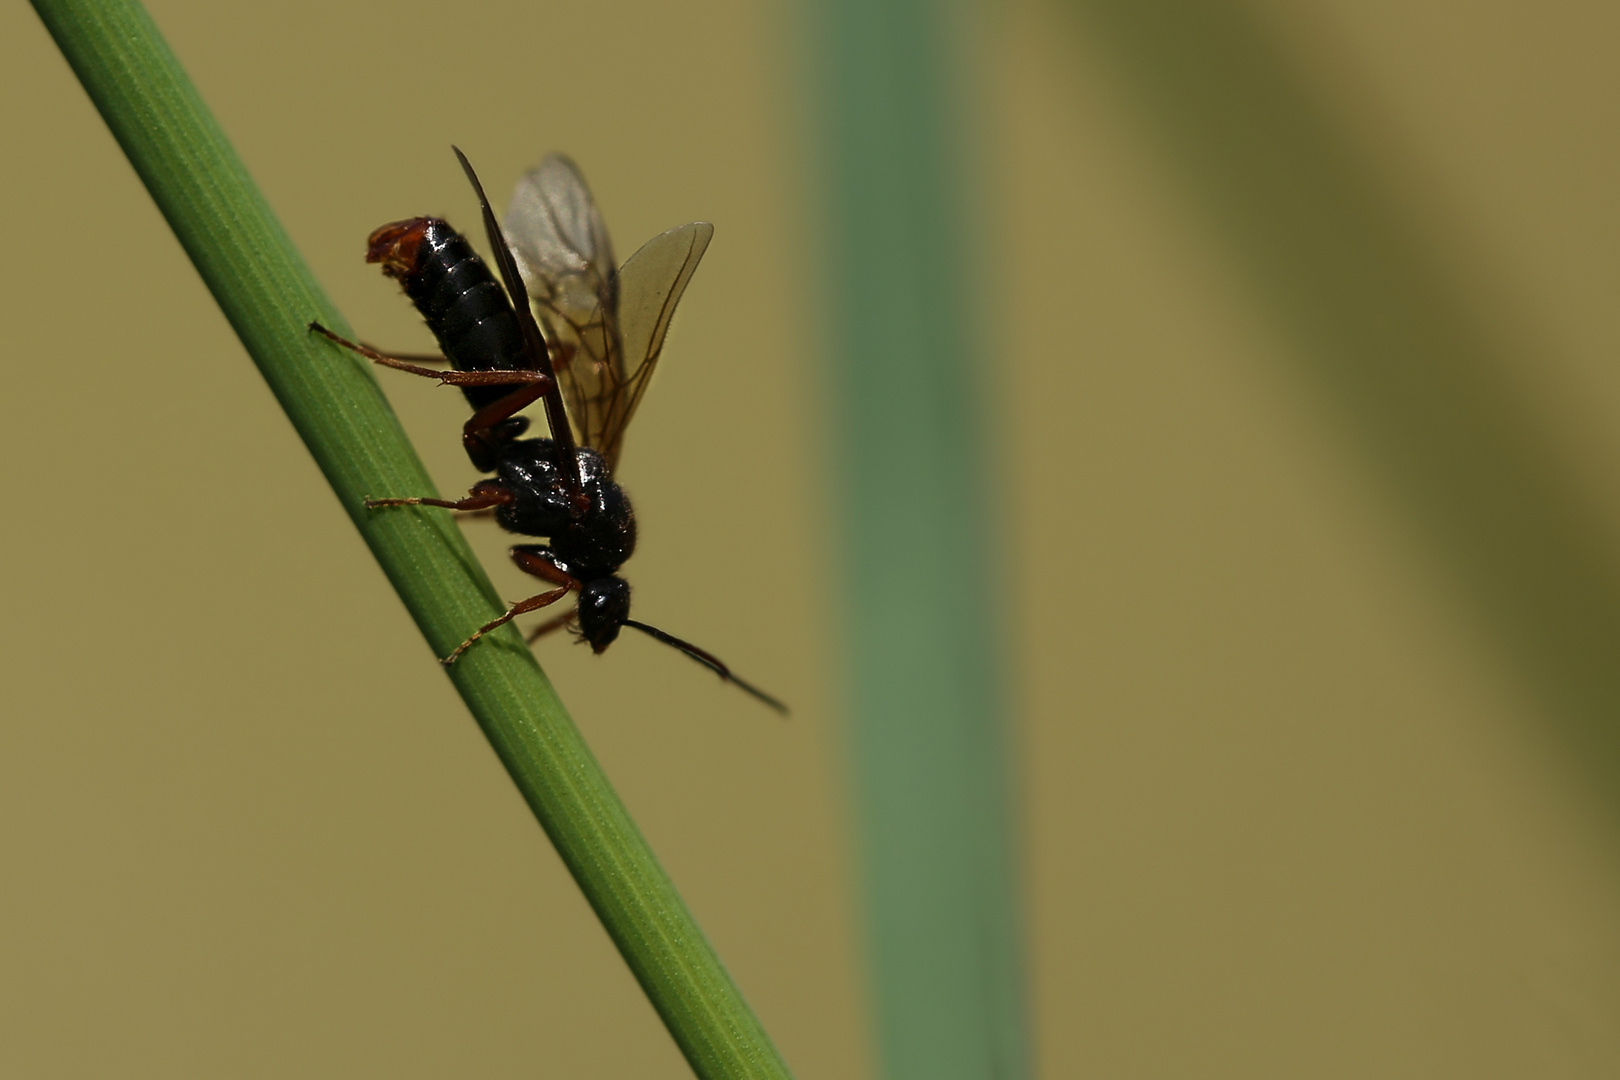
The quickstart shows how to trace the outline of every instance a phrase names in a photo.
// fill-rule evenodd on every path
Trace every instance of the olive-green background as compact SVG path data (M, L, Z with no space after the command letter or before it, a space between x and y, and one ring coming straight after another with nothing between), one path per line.
M997 442L1023 829L1037 1069L1045 1077L1607 1077L1620 1070L1620 835L1504 658L1457 601L1438 551L1408 522L1178 186L1079 17L1036 0L1006 0L975 20L966 141L980 152L977 287ZM6 1076L681 1077L681 1061L31 12L0 8L4 511L0 572L0 1069ZM785 4L156 3L151 9L315 271L362 335L401 349L428 346L415 314L360 253L371 227L420 212L475 220L448 143L466 148L498 199L544 149L565 148L583 164L624 256L654 231L698 217L718 226L625 455L644 545L630 566L639 616L699 642L796 706L786 724L653 642L628 638L600 659L557 639L540 657L709 935L801 1078L870 1076L839 728L835 602L821 412L818 214L801 10ZM1520 400L1620 552L1620 215L1618 8L1592 0L1252 3L1252 9L1405 209L1492 335L1516 343ZM474 479L454 436L466 409L455 392L382 372L388 392L445 491ZM526 589L491 525L467 526L507 596Z

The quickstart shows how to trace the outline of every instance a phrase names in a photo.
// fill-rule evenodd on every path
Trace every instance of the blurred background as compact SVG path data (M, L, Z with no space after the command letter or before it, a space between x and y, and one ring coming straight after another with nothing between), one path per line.
M1037 1076L1612 1076L1620 1066L1620 584L1620 392L1615 123L1620 9L1594 2L1163 3L1011 0L949 10L979 360L998 565L961 581L999 589ZM684 1076L683 1063L32 12L0 11L9 256L0 271L10 365L0 404L6 483L0 633L0 1065L9 1076ZM420 213L476 220L449 143L466 149L497 199L548 148L573 154L591 182L622 256L660 229L701 217L717 227L621 466L639 513L637 614L704 645L796 707L785 724L654 642L627 639L602 658L553 640L539 655L648 838L799 1077L876 1077L849 795L828 404L826 221L809 8L786 5L287 3L260 7L154 0L149 8L318 277L364 337L405 351L430 347L417 315L361 255L373 226ZM385 389L445 492L475 479L457 442L461 396L384 372ZM466 526L505 595L524 592L496 528Z

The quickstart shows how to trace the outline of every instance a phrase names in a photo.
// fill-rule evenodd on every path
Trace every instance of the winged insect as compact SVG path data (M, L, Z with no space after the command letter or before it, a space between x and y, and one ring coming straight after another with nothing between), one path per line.
M514 564L553 587L516 603L474 632L442 662L452 664L482 636L520 615L544 609L574 593L575 606L532 632L529 640L568 625L599 654L628 626L673 647L774 709L787 712L779 700L737 676L712 653L630 616L630 585L617 572L636 547L636 524L630 501L613 477L626 432L661 356L674 311L713 234L713 225L697 221L660 233L617 268L607 230L578 168L563 155L551 154L519 181L501 229L473 168L458 148L457 156L477 193L498 279L465 238L441 218L421 217L386 224L370 234L366 258L400 283L444 351L442 357L393 356L345 339L314 322L311 329L381 365L460 387L474 411L463 427L462 442L475 468L491 474L458 500L412 497L367 500L371 509L419 504L464 512L491 511L503 529L548 541L511 547ZM541 401L551 436L523 439L530 423L519 411Z

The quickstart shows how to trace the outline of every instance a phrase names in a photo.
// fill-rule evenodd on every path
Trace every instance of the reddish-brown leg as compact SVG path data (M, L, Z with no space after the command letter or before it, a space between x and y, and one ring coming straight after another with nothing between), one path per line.
M556 565L548 548L543 545L517 545L510 549L509 555L513 562L524 572L560 586L575 589L582 589L581 582Z
M367 499L364 505L368 508L408 505L419 505L439 507L459 511L475 512L484 511L513 502L514 496L495 481L484 481L473 487L468 496L456 501L421 497L372 499Z
M494 455L501 441L491 436L492 429L545 395L549 383L538 382L525 385L477 411L464 423L463 438L464 447L477 466L488 471L494 468Z
M541 609L559 600L570 591L581 589L580 582L555 565L542 545L524 545L512 549L510 554L515 564L528 573L560 587L515 603L502 615L481 627L442 661L445 665L453 664L461 654L482 636L508 622L516 616Z
M310 330L378 364L411 374L434 379L443 384L462 386L492 386L537 384L541 389L529 401L536 400L545 393L551 380L541 372L519 369L506 369L465 371L424 367L407 359L382 353L363 345L341 337L318 323L312 321L309 325Z
M542 623L526 635L526 643L532 645L540 638L561 628L574 621L577 617L577 608Z
M450 364L449 359L441 354L435 353L392 353L387 355L393 359L421 365L437 365L446 366ZM377 352L381 351L378 347L365 342L358 342L362 347Z
M447 666L452 664L473 644L485 634L505 624L518 615L540 609L562 598L570 590L564 586L513 604L505 613L481 627L441 662Z

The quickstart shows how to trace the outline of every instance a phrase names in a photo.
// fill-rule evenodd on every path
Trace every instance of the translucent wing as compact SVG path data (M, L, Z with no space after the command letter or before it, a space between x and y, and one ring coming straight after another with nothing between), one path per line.
M617 321L618 281L611 241L581 173L569 158L550 153L518 182L501 224L546 339L578 443L595 447L606 424L607 401L623 380Z
M602 453L611 470L617 464L624 433L656 368L674 311L713 235L713 226L706 222L694 222L666 231L644 244L625 264L618 273L619 296L617 318L620 345L619 358L636 366L628 372L621 363L614 372L615 385L605 403L601 431L594 432L590 444Z
M617 465L625 430L656 366L673 312L713 234L710 223L695 222L664 232L641 247L620 270L614 271L611 240L578 168L565 156L552 153L519 181L502 224L546 339L577 442L600 451L611 469Z

